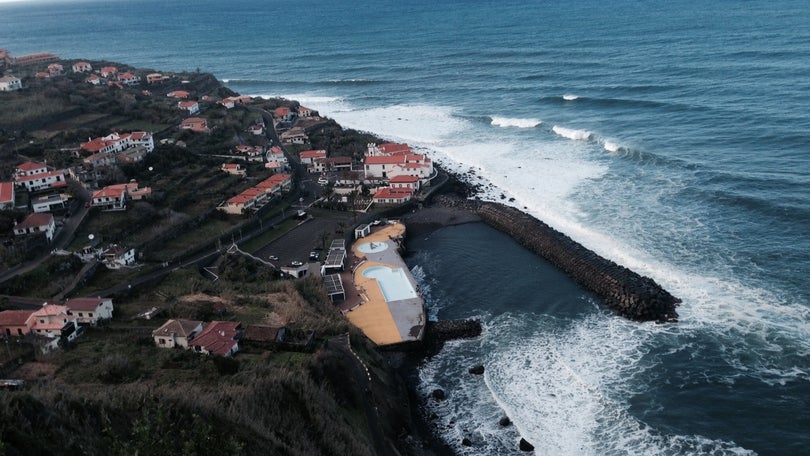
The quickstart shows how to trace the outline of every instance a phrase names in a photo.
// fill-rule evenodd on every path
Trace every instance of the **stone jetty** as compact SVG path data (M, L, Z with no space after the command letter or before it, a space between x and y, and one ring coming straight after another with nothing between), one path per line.
M633 271L599 255L539 220L512 207L497 203L456 199L442 196L434 202L444 205L473 211L487 224L511 236L515 241L544 258L564 272L582 286L599 296L608 306L619 314L631 320L666 322L677 321L676 306L682 301L673 296L652 279L638 274Z
M581 285L591 291L604 300L607 305L626 318L639 321L675 321L678 315L675 308L681 301L665 290L651 278L640 275L629 269L602 257L539 220L514 208L496 203L481 203L476 211L483 221L497 229L508 234L520 244L538 254L559 268Z

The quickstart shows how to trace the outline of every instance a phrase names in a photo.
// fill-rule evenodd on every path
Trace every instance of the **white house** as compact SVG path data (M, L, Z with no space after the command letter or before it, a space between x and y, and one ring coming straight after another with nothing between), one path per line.
M79 325L85 325L96 326L101 322L112 319L114 307L111 298L99 298L84 297L82 298L76 298L67 300L64 304L67 310L67 314L75 319Z
M129 72L126 72L118 75L118 81L123 84L129 86L137 85L140 81L140 77Z
M8 76L0 78L0 91L13 91L18 90L22 88L22 83L21 79L13 76Z
M102 260L105 266L109 269L119 269L122 267L127 267L135 265L135 258L136 252L134 248L126 249L117 245L112 245L102 253Z
M192 340L203 330L203 322L194 320L180 319L173 319L168 321L152 333L153 337L157 346L163 348L169 348L180 347L188 349Z
M47 167L43 164L29 161L21 164L16 167L15 174L16 177L21 177L30 176L47 172Z
M49 242L52 241L56 227L53 215L49 213L31 213L22 222L14 226L13 230L15 235L24 235L40 233L45 233L45 236Z
M72 67L72 71L75 73L80 73L91 72L92 70L92 66L91 64L87 62L81 61L81 62L74 63Z
M62 209L66 207L66 202L70 199L70 195L65 193L59 194L50 194L31 198L31 205L34 212L39 213L51 212L58 209Z
M200 111L200 107L197 101L178 101L178 108L187 111L189 115L194 115Z
M36 191L51 188L61 188L67 186L67 182L63 171L51 171L38 174L21 177L18 177L16 181L18 185L23 186L30 191Z

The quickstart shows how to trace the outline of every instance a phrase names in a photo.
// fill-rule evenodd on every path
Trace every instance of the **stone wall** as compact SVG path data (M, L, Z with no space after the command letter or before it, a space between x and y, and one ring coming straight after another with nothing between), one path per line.
M669 293L649 277L642 276L597 254L537 219L511 207L496 203L467 201L455 203L473 210L489 225L511 236L514 240L547 260L567 274L583 287L591 291L604 300L607 305L626 318L639 321L676 321L678 315L675 308L681 301Z

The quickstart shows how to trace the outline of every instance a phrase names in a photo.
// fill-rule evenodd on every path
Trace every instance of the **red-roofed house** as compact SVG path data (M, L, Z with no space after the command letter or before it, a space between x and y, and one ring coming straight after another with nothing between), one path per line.
M41 308L33 312L29 317L27 323L31 329L32 334L49 338L56 338L66 336L70 340L74 339L77 335L74 316L68 315L67 307L63 305L45 304Z
M180 347L188 349L192 340L203 330L203 322L194 320L180 319L173 319L168 321L152 333L153 337L157 346L163 348L169 348Z
M398 154L396 155L385 155L367 156L365 159L365 172L366 178L391 178L400 175L414 175L422 179L428 179L433 173L433 167L432 160L421 154Z
M189 115L192 115L198 113L200 109L197 101L182 101L178 102L178 108L187 111Z
M418 176L406 175L400 175L394 177L389 180L390 186L395 189L400 188L406 188L410 189L414 192L418 190L420 186L420 182Z
M0 313L0 336L11 337L21 337L29 333L31 329L28 322L30 317L34 311L32 310L6 310L1 312Z
M16 167L15 176L20 177L29 176L47 172L47 167L43 164L29 161L19 165Z
M101 68L100 73L102 77L106 78L115 76L118 72L117 68L113 66L106 66Z
M176 91L168 92L167 97L174 98L184 99L188 98L191 94L187 91L179 90Z
M52 63L47 66L47 71L50 77L60 76L60 75L64 74L64 67L60 64L56 63Z
M142 146L146 149L147 153L154 150L154 140L151 132L136 131L138 132L125 133L121 134L114 132L106 136L93 138L84 143L80 143L80 148L85 151L91 153L119 153L129 148Z
M87 62L82 61L80 62L76 62L72 67L72 71L75 73L81 73L88 72L92 71L92 66L91 64Z
M286 162L287 160L282 149L277 146L272 146L266 155L267 161L273 161Z
M409 201L412 197L412 189L396 189L388 187L383 187L378 190L373 197L373 202L383 204L400 204Z
M139 188L139 184L132 179L129 183L123 184L118 184L107 186L93 193L91 203L95 207L101 207L107 209L125 209L127 197L136 200L143 199L152 193L151 187Z
M191 341L191 346L195 352L212 355L231 356L237 352L239 348L237 339L241 331L241 324L238 322L220 321L212 321L206 325L201 333Z
M391 143L385 143L377 145L372 143L368 145L368 149L365 156L393 155L406 154L412 154L411 148L407 144Z
M118 82L125 85L130 86L136 85L140 83L140 77L130 72L126 72L118 75Z
M301 151L299 155L302 164L310 165L314 164L316 159L325 158L327 157L327 150L307 150L305 151Z
M96 326L100 322L112 319L114 309L112 299L108 298L101 298L83 297L66 300L64 304L67 310L67 314L76 319L77 324L82 325Z
M51 188L60 188L68 186L63 171L51 171L37 174L20 177L16 179L17 184L23 186L30 191L36 191Z
M0 210L11 209L14 207L15 201L15 195L14 186L13 182L0 182Z
M101 78L94 74L92 74L85 78L85 82L94 85L100 85L101 83Z
M23 235L41 233L45 233L45 236L49 242L52 241L56 227L53 215L49 213L31 213L22 222L14 226L13 230L15 235Z
M247 96L237 96L233 97L229 97L225 98L218 103L227 108L228 109L234 108L237 104L247 104L252 101L251 97Z
M307 142L309 138L303 128L298 127L294 127L289 130L282 132L279 136L282 143L291 144L303 144Z
M96 191L92 195L92 206L97 207L101 207L107 209L124 209L126 206L126 188L125 184L118 184L114 185L108 186Z
M206 133L209 131L206 119L198 117L189 117L181 122L180 128L186 130L190 130L194 132L199 132Z
M311 109L306 107L302 106L299 105L297 112L300 117L306 117L308 118L314 116L312 115L317 115L317 111Z
M281 121L289 121L293 119L293 114L290 109L290 108L285 106L281 106L274 110L274 114L277 119Z
M241 167L241 164L235 163L226 163L221 165L221 170L229 174L242 176L246 176L246 170Z
M275 174L256 185L255 188L258 188L269 194L279 193L291 189L292 177L290 174Z

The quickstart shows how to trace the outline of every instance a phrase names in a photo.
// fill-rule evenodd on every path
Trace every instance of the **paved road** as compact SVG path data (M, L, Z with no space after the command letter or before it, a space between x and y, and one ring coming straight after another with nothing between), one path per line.
M63 225L57 232L51 245L51 249L63 249L67 247L73 239L76 231L88 214L90 209L85 207L85 203L90 201L90 195L88 191L79 185L78 190L79 196L73 206L79 206L71 214L71 216L66 218ZM0 284L17 276L28 272L34 269L50 257L49 252L39 256L33 260L23 263L8 270L0 274Z

